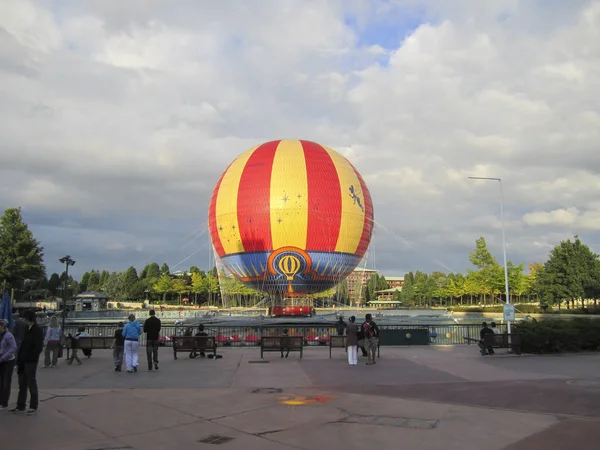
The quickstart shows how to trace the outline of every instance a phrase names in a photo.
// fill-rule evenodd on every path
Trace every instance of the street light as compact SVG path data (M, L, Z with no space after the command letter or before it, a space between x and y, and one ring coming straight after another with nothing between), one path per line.
M65 279L63 291L63 296L62 327L62 331L63 335L65 331L66 311L66 301L68 293L67 289L68 283L68 274L69 266L73 266L76 261L71 258L69 254L59 259L59 263L65 264L66 268L65 273Z
M500 191L500 207L502 226L503 253L504 261L505 288L506 296L506 303L510 304L509 282L508 277L507 255L506 252L505 227L505 223L503 207L503 194L502 181L500 178L488 177L467 177L472 180L499 181ZM507 320L507 331L510 336L511 333L511 322Z

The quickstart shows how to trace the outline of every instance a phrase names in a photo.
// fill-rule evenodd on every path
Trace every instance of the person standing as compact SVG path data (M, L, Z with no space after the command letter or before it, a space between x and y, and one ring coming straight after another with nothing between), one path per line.
M137 372L138 369L139 337L142 333L142 329L139 323L137 322L134 314L130 314L128 317L128 322L124 327L122 333L124 340L124 346L126 366L128 373Z
M123 331L124 323L119 321L118 327L114 335L114 341L112 346L113 354L114 372L121 372L122 368L123 359L124 353L124 342Z
M338 336L343 336L344 334L345 328L346 330L347 325L344 320L343 316L340 316L338 321L336 325L336 329Z
M16 357L17 345L15 338L7 329L8 323L6 320L0 319L0 411L7 409L11 391L11 385L14 369Z
M40 355L43 349L44 334L42 330L36 322L36 316L34 311L29 310L24 313L23 319L28 327L25 334L17 356L17 369L19 386L17 406L9 412L16 413L25 411L28 389L30 394L30 407L27 411L28 416L36 413L39 405L39 399L36 375Z
M159 336L161 328L161 320L155 316L155 310L151 309L149 312L150 317L144 322L143 330L146 334L146 349L148 368L149 372L153 370L153 364L155 370L158 370L158 358Z
M367 365L371 365L376 363L376 355L379 339L379 329L375 322L372 320L372 316L369 312L365 317L365 321L362 325L362 329L366 348L368 355L368 360Z
M349 322L346 329L347 340L347 344L348 364L352 366L357 365L358 338L358 327L355 323L355 316L351 316L349 319Z
M57 366L59 350L60 350L60 340L62 331L59 325L57 316L52 316L44 340L45 349L44 356L44 368L52 367L53 368Z

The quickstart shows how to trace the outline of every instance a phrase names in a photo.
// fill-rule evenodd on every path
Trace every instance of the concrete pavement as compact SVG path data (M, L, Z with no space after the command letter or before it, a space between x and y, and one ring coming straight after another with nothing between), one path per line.
M488 450L563 449L572 446L581 450L598 448L600 437L600 354L548 356L479 355L476 346L435 346L427 347L383 347L377 365L367 367L361 357L358 366L348 367L342 349L334 349L331 360L327 348L307 348L301 361L295 353L282 360L277 353L269 353L261 363L259 348L222 348L222 360L189 359L183 354L174 362L171 349L160 349L160 371L148 372L144 369L145 348L140 351L140 373L112 372L110 351L97 351L80 366L68 366L61 361L57 369L39 369L41 403L37 416L0 414L0 440L3 448L16 448L80 450L121 449L197 449L208 448L239 449L391 448L460 450L484 448ZM14 390L11 405L17 398Z

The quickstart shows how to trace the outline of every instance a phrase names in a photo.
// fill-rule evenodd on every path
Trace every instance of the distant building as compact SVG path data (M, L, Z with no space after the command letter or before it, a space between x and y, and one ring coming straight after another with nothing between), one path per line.
M106 309L107 305L108 297L104 294L100 292L93 292L83 292L73 297L73 302L75 305L75 311L79 312L92 311L100 311Z
M348 295L350 299L358 299L363 289L365 289L367 284L369 280L377 274L376 270L357 268L347 277L348 289Z
M400 287L393 287L388 289L375 291L376 297L377 295L377 300L388 301L389 301L393 300L394 296L397 292L399 292L403 289ZM371 304L373 303L372 301Z
M404 282L404 277L396 276L384 276L384 277L390 288L398 287L402 287Z

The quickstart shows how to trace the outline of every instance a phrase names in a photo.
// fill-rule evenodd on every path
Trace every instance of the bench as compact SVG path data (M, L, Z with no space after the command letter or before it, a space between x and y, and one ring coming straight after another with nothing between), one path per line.
M329 338L329 356L331 359L332 355L332 348L342 348L347 349L347 336L341 335L343 336L337 335L330 335Z
M276 352L289 351L291 352L296 351L300 351L300 359L303 355L303 342L304 340L302 336L263 336L260 341L261 353L261 360L263 357L264 352Z
M483 340L483 344L485 348L491 347L492 348L506 348L520 355L521 353L521 334L486 334Z
M468 343L466 344L471 345L471 343L478 344L480 340L481 339L472 338L468 337L464 337L464 340Z
M194 353L207 351L213 353L215 360L217 356L217 344L215 338L211 336L174 336L172 339L174 359L177 359L177 352L185 352L190 353L190 358Z
M73 340L69 338L66 339L67 359L69 358L70 352L73 348L73 342L76 342L76 348L82 350L84 354L88 356L88 359L91 355L91 350L96 349L110 349L114 341L114 337L102 336L82 336L77 339Z

